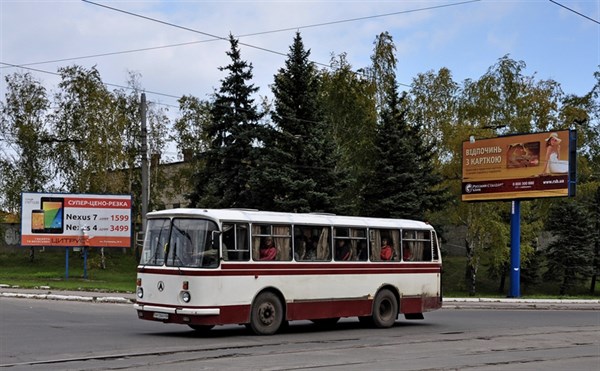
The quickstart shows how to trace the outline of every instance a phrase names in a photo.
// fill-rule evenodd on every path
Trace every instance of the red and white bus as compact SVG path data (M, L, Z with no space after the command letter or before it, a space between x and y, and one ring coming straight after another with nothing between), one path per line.
M441 272L442 262L435 230L427 223L411 220L340 216L327 214L271 212L239 209L182 209L149 212L141 259L137 271L137 301L134 306L140 319L183 324L199 331L226 324L244 324L258 335L274 334L282 325L294 320L310 320L318 324L334 324L342 317L358 317L361 321L382 328L392 326L400 313L407 319L422 319L424 312L439 309L442 304Z

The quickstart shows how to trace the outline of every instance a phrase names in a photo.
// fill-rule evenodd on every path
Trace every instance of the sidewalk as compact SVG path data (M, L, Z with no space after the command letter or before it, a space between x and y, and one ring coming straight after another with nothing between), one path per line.
M572 300L566 299L532 299L510 298L443 298L443 309L520 309L529 310L534 309L557 310L595 310L600 311L600 299L580 300L576 299ZM82 291L65 291L47 288L29 289L16 288L0 284L0 297L54 300L81 301L103 303L113 303L130 304L134 303L136 297L134 293L117 293Z

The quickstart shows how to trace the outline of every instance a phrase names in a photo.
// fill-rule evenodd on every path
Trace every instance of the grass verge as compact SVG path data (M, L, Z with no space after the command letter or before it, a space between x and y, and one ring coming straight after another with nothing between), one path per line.
M88 252L87 269L84 271L84 258L82 252L69 251L68 268L65 249L55 249L43 251L36 250L34 258L30 260L30 249L25 249L12 253L0 253L0 283L25 288L31 288L48 287L53 289L68 290L126 292L135 292L136 269L137 263L131 251L105 251L105 268L102 268L102 259L98 250L92 249Z
M67 290L122 292L133 293L135 288L137 260L133 251L118 249L105 249L105 268L102 267L99 249L90 249L88 254L86 278L84 275L84 261L82 252L69 251L68 277L66 277L66 256L64 247L42 250L36 249L34 259L30 260L30 249L25 248L6 253L0 253L0 283L25 288L34 288L47 287L52 289ZM445 297L469 297L469 292L465 278L465 257L444 257L444 269L442 277L443 293ZM526 298L592 299L597 299L600 294L593 295L589 293L589 283L583 283L571 291L569 296L558 296L558 283L542 282L536 285L521 285L521 297ZM477 297L489 297L506 298L510 283L508 279L503 292L499 292L499 281L488 278L483 267L477 277Z

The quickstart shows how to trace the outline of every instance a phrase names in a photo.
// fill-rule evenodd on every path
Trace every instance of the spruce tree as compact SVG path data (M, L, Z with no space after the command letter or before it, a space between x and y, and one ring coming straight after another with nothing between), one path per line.
M334 201L336 181L334 153L335 149L333 142L329 138L328 129L319 102L320 79L314 63L309 60L310 50L305 50L301 35L297 32L284 67L279 69L274 78L272 89L274 96L274 111L271 116L274 128L265 144L266 155L263 160L262 173L262 189L268 190L269 200L265 199L266 208L280 211L299 212L322 211L336 211L336 205Z
M406 109L402 109L405 95L400 96L395 85L386 96L386 101L381 113L381 120L375 135L375 154L371 169L363 180L362 203L362 214L370 216L418 219L423 220L426 211L439 207L446 199L443 189L437 189L441 181L441 175L434 169L431 147L425 143L419 125L410 125L407 121Z
M578 283L592 276L593 250L592 228L589 216L585 209L574 201L568 200L557 203L551 208L549 218L547 222L547 229L553 233L555 240L550 243L546 252L547 262L547 270L544 276L547 280L560 282L559 294L564 295Z
M261 130L259 122L261 117L256 108L252 95L259 89L249 82L253 78L252 65L241 59L238 41L230 34L230 50L226 53L231 59L231 64L218 69L230 72L221 82L221 86L215 94L210 113L212 121L206 128L206 133L209 139L208 149L200 156L206 166L195 177L196 189L190 196L191 205L198 207L240 207L251 208L257 206L253 187L257 174L257 154Z

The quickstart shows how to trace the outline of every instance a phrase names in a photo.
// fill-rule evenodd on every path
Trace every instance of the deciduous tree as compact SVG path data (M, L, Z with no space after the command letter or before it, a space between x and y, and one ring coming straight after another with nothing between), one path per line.
M21 192L41 192L51 188L52 170L50 160L50 144L47 121L49 102L46 91L40 81L35 80L30 73L15 73L5 77L7 88L4 101L0 103L1 114L0 127L0 150L0 209L15 213L19 211Z

